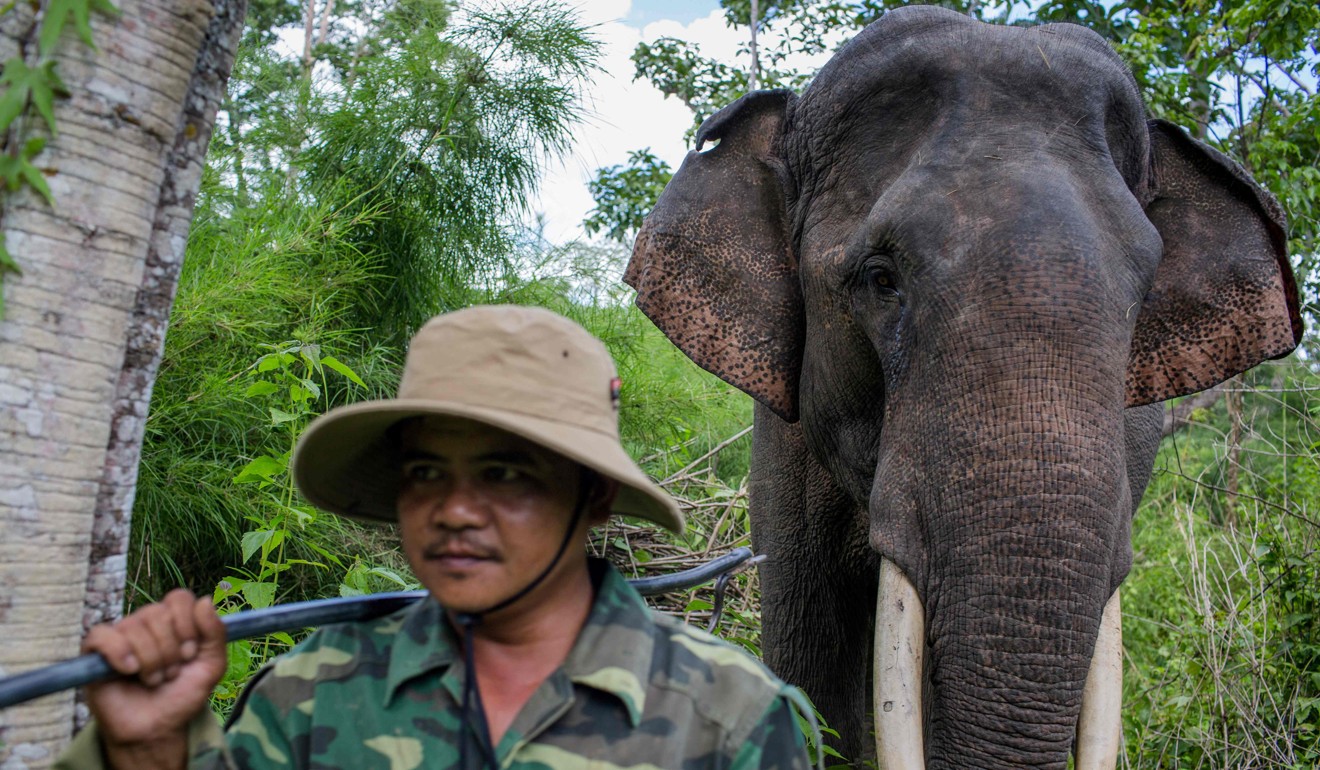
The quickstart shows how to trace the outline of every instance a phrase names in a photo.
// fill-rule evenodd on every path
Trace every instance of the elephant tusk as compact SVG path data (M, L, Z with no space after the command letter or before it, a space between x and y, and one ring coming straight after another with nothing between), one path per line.
M1122 676L1122 637L1119 593L1117 589L1104 608L1100 628L1082 697L1075 756L1075 770L1114 770L1117 764L1121 734Z
M897 566L882 557L878 590L874 656L874 704L878 767L882 770L925 770L922 697L925 638L924 609L913 585Z

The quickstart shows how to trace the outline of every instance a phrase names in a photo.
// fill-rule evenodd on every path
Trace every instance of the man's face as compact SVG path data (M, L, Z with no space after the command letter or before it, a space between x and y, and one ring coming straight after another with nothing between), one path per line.
M410 422L402 432L401 472L404 480L397 501L401 541L407 558L419 580L441 604L453 612L480 612L512 596L529 584L550 564L567 531L578 496L579 464L498 428L455 417L430 417ZM583 544L588 526L608 513L598 499L590 502L571 543L552 573L526 600L532 602L555 595L569 581L586 572Z

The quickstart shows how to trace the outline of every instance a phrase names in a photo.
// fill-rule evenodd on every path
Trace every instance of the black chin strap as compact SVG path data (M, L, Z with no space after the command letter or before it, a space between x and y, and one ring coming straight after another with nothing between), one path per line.
M538 576L513 595L482 611L470 613L455 613L453 619L462 628L465 671L461 716L459 759L459 770L468 770L469 745L475 740L480 757L479 764L493 770L500 770L491 736L488 722L477 683L474 653L474 630L486 615L507 608L527 595L546 579L558 563L569 546L586 507L591 488L592 472L582 466L579 478L579 494L569 525L554 557Z
M474 655L472 650L476 617L467 613L456 618L463 627L464 660L466 668L461 713L459 756L459 770L468 770L470 745L475 741L480 756L479 765L495 770L499 768L479 690L476 684ZM471 709L475 705L475 715Z

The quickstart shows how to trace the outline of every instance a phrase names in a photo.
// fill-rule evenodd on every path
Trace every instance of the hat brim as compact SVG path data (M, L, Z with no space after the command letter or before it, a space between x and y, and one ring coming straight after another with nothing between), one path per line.
M519 413L431 399L396 399L367 402L336 408L313 421L301 435L290 463L294 482L309 502L323 509L351 518L379 521L397 521L395 504L402 479L397 462L398 454L388 433L392 426L409 417L437 415L462 417L502 429L560 454L620 483L612 508L613 513L645 519L678 534L684 529L684 518L672 498L650 480L621 447L616 437L578 426Z

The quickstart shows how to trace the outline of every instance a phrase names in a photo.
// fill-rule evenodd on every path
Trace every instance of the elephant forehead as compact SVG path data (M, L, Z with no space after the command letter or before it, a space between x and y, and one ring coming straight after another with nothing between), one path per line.
M868 81L893 82L913 77L946 76L952 73L974 70L1001 71L1017 84L1025 73L1075 74L1089 69L1092 80L1110 79L1130 85L1135 93L1135 81L1119 56L1105 40L1091 30L1072 24L1050 24L1028 27L987 24L941 8L926 6L896 9L862 31L833 57L814 79L804 95L805 100L820 92L848 90L850 86L871 87ZM1088 83L1071 81L1062 83L1074 94Z
M1139 95L1120 65L1056 36L1025 30L984 25L986 30L969 40L942 40L939 45L913 47L904 44L893 51L859 51L854 65L828 69L809 86L798 106L799 122L810 127L875 123L882 125L908 124L937 112L953 110L976 115L987 125L1023 126L1023 113L1054 114L1075 119L1084 115L1109 118L1117 106L1132 119L1142 120ZM1009 40L1004 45L993 39L1008 33ZM843 52L839 58L850 63Z
M1059 127L1090 133L1099 141L1120 137L1130 144L1134 158L1116 158L1117 165L1144 165L1146 149L1143 143L1144 110L1132 76L1104 41L1085 29L1066 24L1029 28L990 25L928 8L910 17L934 22L925 24L888 24L892 12L849 44L815 78L796 107L792 127L800 134L796 148L814 165L841 152L896 152L922 143L950 121L961 124L966 139L983 139L998 132L1019 137L1038 129L1037 138L1051 139Z
M820 217L840 217L855 224L901 178L921 177L916 191L940 188L941 194L971 187L1003 189L1006 180L1031 180L1031 170L1044 164L1071 169L1093 181L1107 175L1116 186L1105 194L1139 198L1146 185L1149 149L1142 103L1131 76L1103 42L1094 35L989 25L960 19L920 30L917 39L901 38L886 47L848 45L814 81L795 108L784 148L799 184L794 210L795 224L803 234L818 225Z

